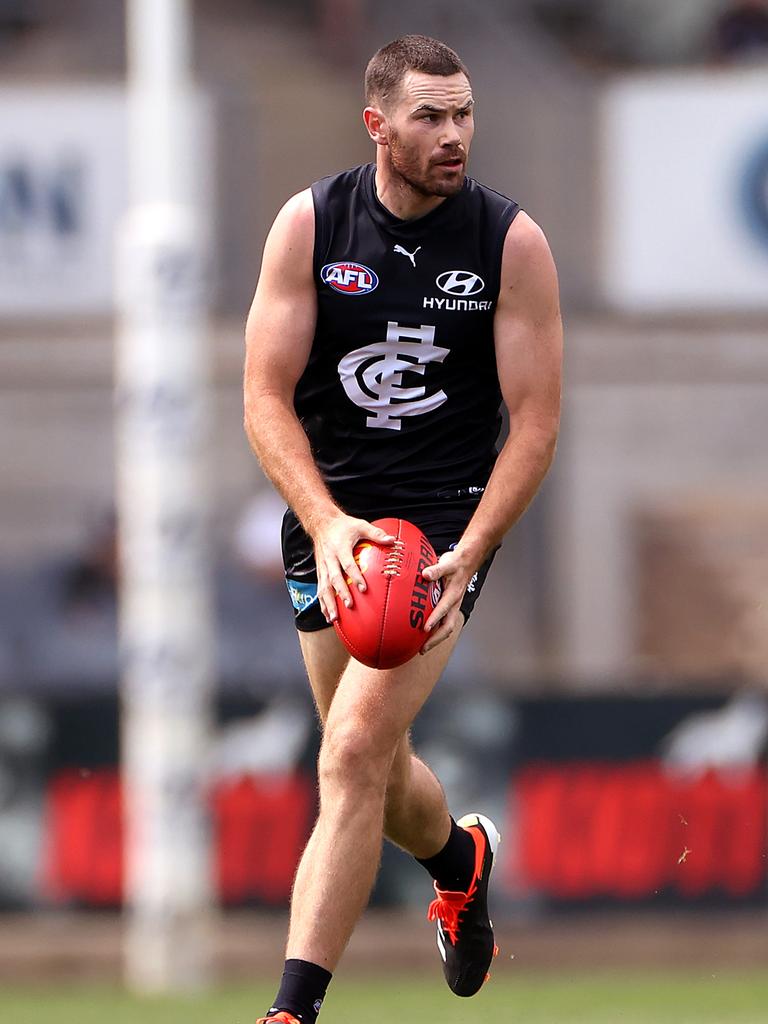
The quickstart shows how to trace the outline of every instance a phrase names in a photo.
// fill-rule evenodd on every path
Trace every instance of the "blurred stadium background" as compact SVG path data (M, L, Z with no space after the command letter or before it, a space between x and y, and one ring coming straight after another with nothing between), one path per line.
M278 527L282 511L250 453L241 426L242 329L267 228L281 202L316 178L371 157L360 121L362 67L377 46L403 32L426 32L452 44L470 65L479 106L471 173L518 200L547 230L561 273L567 332L567 370L562 439L555 467L533 507L508 539L453 663L415 727L416 744L442 777L454 812L479 805L503 823L495 914L503 939L496 1000L455 1017L543 1020L748 1022L763 1019L768 961L768 773L768 4L717 0L389 0L199 0L192 4L194 71L201 123L200 178L207 183L211 224L209 542L215 647L211 739L199 757L209 795L211 871L219 908L209 926L216 977L223 983L262 981L279 967L290 879L314 815L315 724L281 576ZM120 0L0 0L0 752L0 977L5 982L114 984L121 976L121 909L125 890L120 765L114 367L114 237L128 203L125 4ZM344 975L436 969L422 872L388 848L369 914L351 947ZM646 1005L626 977L641 967L707 979L677 992L657 979L660 1005ZM33 1007L87 1021L89 1010L17 993L0 997L9 1020L37 1021ZM204 1019L247 1019L264 1009L255 995L234 996ZM95 1017L132 1018L117 996L86 988ZM615 988L589 1002L585 978L616 971ZM751 970L750 981L717 991L714 979ZM370 1019L338 1003L337 1020ZM529 982L534 971L554 972L544 985ZM440 1020L459 1012L440 1001Z

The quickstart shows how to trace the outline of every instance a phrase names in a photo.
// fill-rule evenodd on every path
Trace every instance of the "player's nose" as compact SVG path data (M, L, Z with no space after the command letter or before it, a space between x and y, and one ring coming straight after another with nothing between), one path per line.
M460 145L462 140L456 125L450 121L445 128L440 139L440 145L445 148L453 147L454 148Z

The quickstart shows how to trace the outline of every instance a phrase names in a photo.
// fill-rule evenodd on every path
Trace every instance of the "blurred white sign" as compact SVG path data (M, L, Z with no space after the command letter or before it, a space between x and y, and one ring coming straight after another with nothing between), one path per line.
M768 309L768 71L758 70L655 74L619 79L607 88L602 113L602 254L601 277L604 296L611 305L633 312L743 311Z
M3 89L0 94L0 314L27 316L109 312L113 291L113 231L116 220L125 209L127 196L125 92L117 86Z

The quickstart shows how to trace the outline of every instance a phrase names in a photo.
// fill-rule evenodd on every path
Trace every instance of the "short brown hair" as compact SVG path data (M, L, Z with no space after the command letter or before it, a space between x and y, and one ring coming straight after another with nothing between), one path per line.
M378 50L368 63L365 75L365 88L366 102L370 103L376 100L387 101L396 93L405 74L410 70L446 77L462 72L469 78L468 70L455 51L443 43L427 36L412 34L396 39Z

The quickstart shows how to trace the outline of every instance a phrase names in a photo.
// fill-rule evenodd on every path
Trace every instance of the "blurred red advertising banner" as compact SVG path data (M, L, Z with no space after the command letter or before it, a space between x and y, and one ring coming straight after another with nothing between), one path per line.
M245 777L217 784L212 794L212 814L218 894L222 904L252 903L287 904L296 864L309 834L316 807L315 781L302 775ZM119 779L116 770L108 769L83 774L75 770L62 771L49 783L44 860L43 895L52 900L92 906L115 906L121 904L123 892L122 810Z
M512 815L518 822L517 852L507 863L509 881L556 900L585 901L594 899L641 900L671 893L690 901L708 895L739 899L762 895L768 874L767 843L768 775L762 768L729 773L709 770L691 775L672 775L655 760L627 763L577 763L529 765L518 775L512 790Z
M692 904L712 897L728 901L762 899L768 879L768 774L764 769L672 775L653 759L623 763L590 761L527 764L510 780L508 816L505 825L503 876L496 879L509 893L532 892L555 903L588 903L592 901L663 901L668 896ZM316 809L316 785L310 775L245 776L217 785L211 797L218 893L222 904L287 905L295 866L309 834ZM49 784L42 896L51 900L87 906L118 906L122 898L122 830L120 788L115 770L105 769L83 775L77 770L60 771Z

